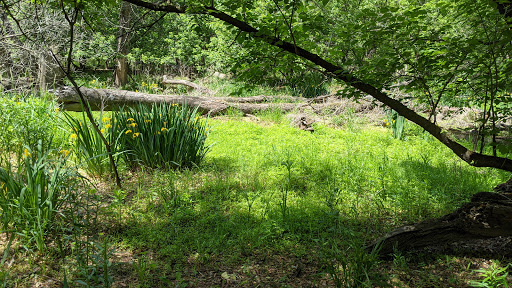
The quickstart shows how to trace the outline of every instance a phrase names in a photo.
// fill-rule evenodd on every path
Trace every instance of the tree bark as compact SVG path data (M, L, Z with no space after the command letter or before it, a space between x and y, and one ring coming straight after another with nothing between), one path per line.
M512 257L512 194L502 194L487 192L474 194L470 203L465 204L454 212L440 218L398 228L369 246L368 249L374 249L376 245L380 247L380 254L385 257L391 256L395 250L404 252L467 255L477 255L481 257Z
M253 114L260 111L275 109L279 109L285 112L291 111L297 109L311 109L318 111L331 107L339 107L340 102L327 101L324 96L304 102L294 103L269 103L273 100L280 99L279 97L274 98L267 96L242 97L238 98L234 97L205 97L178 95L162 95L111 89L96 89L81 87L80 90L94 111L102 108L105 110L115 110L124 105L133 106L142 103L150 104L155 103L175 103L180 105L184 103L192 107L196 107L204 114L217 115L222 113L231 108L239 110L245 114ZM57 101L62 104L62 109L70 111L82 111L82 107L78 93L71 87L65 87L56 91ZM282 97L281 99L287 99L287 97Z
M129 3L125 2L121 2L120 19L117 42L117 54L118 52L117 64L115 72L115 85L119 87L124 85L128 83L128 74L129 70L128 63L126 56L129 52L129 37L130 33L129 29L131 14L131 7Z

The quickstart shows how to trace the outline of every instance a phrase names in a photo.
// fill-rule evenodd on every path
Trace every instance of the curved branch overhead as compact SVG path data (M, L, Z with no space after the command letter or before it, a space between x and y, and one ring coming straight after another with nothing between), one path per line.
M512 172L512 160L507 158L492 156L479 153L470 150L452 139L437 125L407 107L397 100L392 98L385 92L370 84L365 82L351 74L342 67L328 61L318 55L277 37L267 34L250 25L249 23L233 17L224 12L219 10L214 7L205 6L190 8L168 4L159 4L138 0L122 0L154 11L159 11L182 14L187 13L202 14L209 15L237 28L241 31L248 33L253 38L258 39L283 50L307 60L322 68L322 72L342 81L351 86L371 96L397 112L408 120L417 124L428 132L450 149L460 158L472 166L479 167L490 167Z

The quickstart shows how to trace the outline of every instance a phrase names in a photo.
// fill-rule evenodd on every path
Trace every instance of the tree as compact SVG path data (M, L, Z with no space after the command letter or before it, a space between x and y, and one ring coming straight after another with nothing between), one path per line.
M129 50L130 33L129 29L131 14L131 5L127 2L121 2L121 6L119 16L119 28L117 40L117 64L115 72L115 86L122 86L128 83L128 74L129 70L128 63L126 56L128 54Z
M234 1L228 1L215 5L211 2L189 2L190 5L161 4L138 0L123 0L125 1L150 10L181 14L206 14L218 19L239 30L242 37L249 37L260 40L270 45L302 58L314 65L324 74L342 81L359 91L368 94L424 129L449 148L460 158L472 166L479 167L491 167L508 171L512 171L512 160L508 158L491 155L469 149L449 137L447 133L433 121L417 113L393 97L386 91L385 86L378 82L379 77L373 77L373 81L367 77L363 79L354 73L346 63L336 64L328 58L303 48L297 38L306 38L311 32L314 36L315 30L307 30L314 28L314 24L307 28L303 24L314 20L327 5L327 1L310 3L301 1L274 1L283 19L282 23L273 31L268 27L272 21L261 21L248 11L254 7L256 1L245 1L241 3ZM393 7L384 7L379 11L383 16L379 17L382 21L390 19L397 10ZM414 7L409 13L417 18L425 14L423 7ZM377 45L367 45L377 41L368 41L364 47L370 55ZM484 3L478 2L478 8L486 8L484 13L489 13L489 1ZM395 61L395 72L406 69L405 64L397 65L400 61ZM302 19L301 25L302 33L298 32L298 26L293 24L296 18ZM466 1L460 7L464 8L472 7L472 2ZM435 109L439 100L432 98L432 109ZM447 71L456 71L457 67L443 67ZM449 8L450 4L439 0L439 4ZM449 84L446 78L450 79L454 77L447 73L444 82ZM491 107L494 98L496 93L490 95ZM398 30L406 28L409 23L403 26L395 27ZM500 87L496 86L493 89L494 93ZM380 24L387 24L376 22L377 30ZM443 64L453 65L445 60ZM501 73L492 70L490 74ZM383 47L391 50L395 47ZM405 16L402 22L407 23ZM386 36L381 33L376 36ZM386 26L387 30L393 27ZM257 24L261 28L255 28ZM436 65L434 62L428 65ZM412 36L409 29L408 34ZM361 32L357 30L353 33ZM495 112L491 113L496 116ZM473 16L465 14L469 17Z

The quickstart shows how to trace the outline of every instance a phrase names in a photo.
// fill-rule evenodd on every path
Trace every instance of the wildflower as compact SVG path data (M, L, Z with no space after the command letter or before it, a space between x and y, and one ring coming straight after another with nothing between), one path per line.
M132 130L128 130L124 133L127 134L132 133Z
M76 127L72 127L70 131L73 132L77 132L78 129Z
M74 133L70 135L70 139L73 140L76 138L77 138L77 134Z
M127 119L127 122L135 122L135 119L134 118L131 118Z
M31 156L31 154L27 148L26 149L25 147L24 152L23 158L26 158Z
M161 132L158 132L158 135L161 135Z
M110 128L113 126L109 124L107 124L103 127L106 129Z
M23 104L20 102L15 103L18 105L19 105Z
M55 108L55 112L57 113L61 111L60 110L59 108Z
M151 123L151 120L150 119L146 119L145 122L146 123Z
M168 132L168 129L164 127L162 127L161 130L161 132Z
M100 131L103 135L105 132L105 131L102 127L102 129L100 129Z
M137 126L137 123L134 122L130 124L127 124L128 127L133 127L133 128Z
M199 121L197 120L201 118L198 116L196 116L195 119L194 123L195 122Z
M136 88L135 92L139 92Z
M104 117L102 119L103 124L104 123L109 122L111 119L112 118Z
M70 150L69 150L64 149L60 151L63 155L65 157L66 157L70 154Z
M140 132L136 132L138 133L133 133L133 138L137 138L140 134Z

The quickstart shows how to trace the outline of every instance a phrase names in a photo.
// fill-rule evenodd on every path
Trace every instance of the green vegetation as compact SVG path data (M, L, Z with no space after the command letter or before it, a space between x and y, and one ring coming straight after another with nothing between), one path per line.
M24 247L30 251L34 242L36 248L42 253L47 246L46 239L49 233L54 232L58 229L57 217L69 196L69 191L73 189L78 175L64 165L68 153L64 151L56 152L43 147L40 140L38 149L34 151L29 148L24 149L22 163L18 162L17 169L10 165L5 169L0 166L0 181L1 185L0 202L2 213L2 224L1 228L9 240L8 247L16 236L21 239Z
M511 178L512 164L512 60L511 2L498 0L436 0L414 1L351 0L311 1L287 0L211 0L163 1L143 0L0 0L0 220L0 287L416 287L507 287L511 281L512 260L408 253L396 247L391 259L379 259L379 248L369 251L366 246L396 227L445 215L464 204L477 192L486 191ZM104 90L97 94L102 108L114 110L89 113L61 112L54 98L68 93L61 86L70 84L97 89L117 88L148 94L203 94L202 104L213 101L237 104L235 97L263 96L267 110L228 108L223 115L209 117L197 108L180 103L111 107L110 97L129 97L135 93ZM188 79L208 88L208 92L184 86L169 88L160 83L164 75L169 79ZM463 128L440 122L469 110ZM290 115L284 115L281 104L296 105ZM386 107L377 107L372 101L378 101Z
M0 97L0 106L2 113L0 113L0 150L4 152L0 156L0 163L5 165L8 158L15 156L9 152L21 155L26 147L32 151L38 151L39 141L43 142L40 146L44 149L58 148L64 144L65 140L59 131L58 121L58 109L53 101L43 98L32 98L27 95L11 95L7 94Z
M76 151L77 160L90 175L99 176L103 176L110 171L110 164L108 161L108 154L106 148L101 139L99 134L95 131L91 124L86 117L84 113L77 119L68 113L64 112L64 120L67 125L70 132L69 135L69 140L72 146L71 150ZM99 119L96 119L96 123L99 123L99 129L110 143L117 143L118 135L112 132L112 126L115 122L111 122L109 118L101 112Z
M196 109L190 108L186 105L180 105L176 103L150 106L140 105L136 108L130 108L113 113L114 130L113 134L119 142L118 151L122 151L126 164L134 168L141 164L149 167L188 168L198 166L208 151L205 142L208 132L207 121L203 119Z
M415 287L467 285L467 278L477 281L481 277L462 266L470 260L459 258L460 266L443 263L453 273L462 273L462 277L433 276L427 266L424 273L404 273L413 266L438 265L436 257L411 258L397 255L391 267L364 249L366 244L396 226L442 215L456 208L475 192L488 190L509 177L507 173L489 169L478 169L465 165L443 146L420 133L408 133L406 140L395 139L391 129L365 125L358 128L334 129L318 123L313 133L292 128L275 109L258 115L262 122L241 121L241 117L208 119L208 137L203 147L210 147L201 164L180 170L147 169L129 162L121 170L125 181L123 190L119 190L104 176L95 180L97 188L91 190L88 184L72 185L74 180L64 177L73 171L65 151L54 151L34 157L37 153L27 149L18 173L2 170L3 193L10 199L2 199L3 231L12 242L9 258L15 259L16 269L1 268L7 285L32 286L40 280L16 277L37 263L56 264L39 273L51 274L70 285L108 287L125 278L133 285L142 287L195 286L211 286L233 283L245 287L257 285L287 285L299 278L302 283L324 283L329 286L346 287L368 287L396 282ZM206 120L196 120L193 111L171 105L151 110L130 110L130 114L112 113L102 123L142 123L133 128L149 130L158 121L166 122L155 111L188 115L185 122L206 129ZM20 191L25 191L26 199L52 199L39 206L33 201L20 201ZM46 255L43 260L34 260L30 252L32 245ZM211 269L220 271L216 278L206 277L200 272ZM61 122L63 137L70 136L68 124ZM69 121L83 116L68 114ZM149 117L153 117L146 128L141 127ZM36 197L28 191L39 191L41 198ZM122 136L129 128L121 127ZM98 176L93 168L89 175ZM57 166L49 165L55 159ZM25 203L23 207L13 203Z

